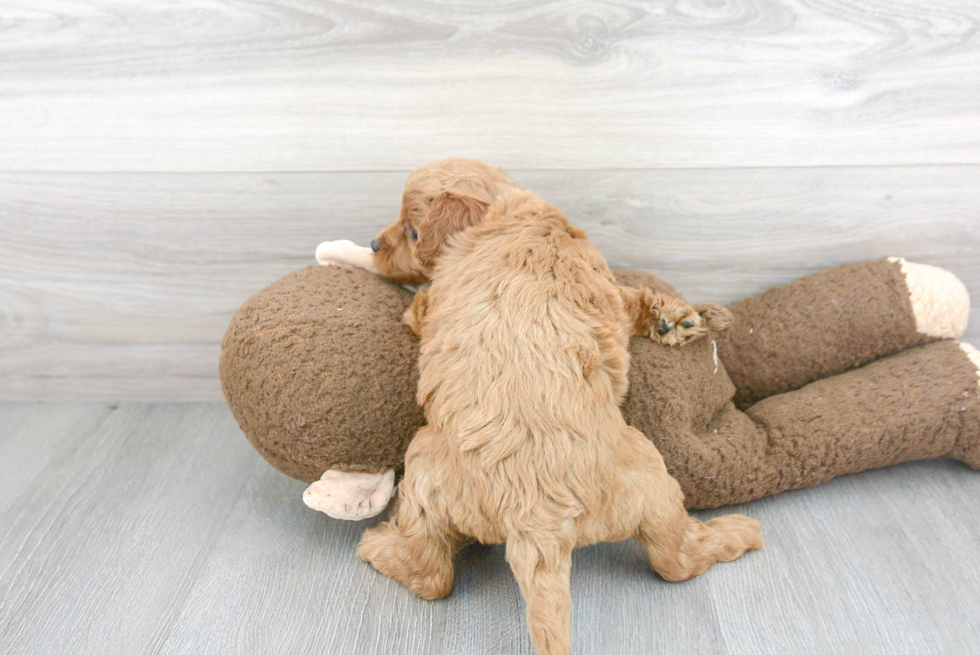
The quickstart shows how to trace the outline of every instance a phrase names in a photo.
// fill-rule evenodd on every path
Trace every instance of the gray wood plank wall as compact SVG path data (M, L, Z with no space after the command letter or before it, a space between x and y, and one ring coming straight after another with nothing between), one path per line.
M192 1L183 3L76 0L51 4L0 0L0 397L185 400L220 399L216 370L219 340L232 312L248 295L289 271L308 264L319 240L348 237L366 243L397 211L401 185L410 169L443 156L471 156L500 166L559 206L602 247L612 264L658 271L692 299L728 302L844 261L894 254L949 268L980 298L980 8L973 0L908 3L889 0L698 0L639 2L511 2L484 8L470 4ZM973 325L965 338L980 344L980 326Z

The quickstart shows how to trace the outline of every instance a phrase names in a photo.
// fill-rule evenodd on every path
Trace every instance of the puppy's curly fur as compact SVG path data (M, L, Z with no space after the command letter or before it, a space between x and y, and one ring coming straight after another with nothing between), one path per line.
M361 558L424 598L440 598L452 591L454 553L468 541L506 544L506 556L526 600L528 626L537 652L546 655L570 652L570 574L572 549L578 546L633 537L648 552L651 565L666 580L684 580L701 573L716 562L732 560L762 545L758 522L740 515L722 516L705 524L686 514L679 485L667 472L662 457L649 439L625 423L619 408L627 390L628 340L633 334L651 334L657 298L648 290L618 287L599 251L554 208L527 191L509 190L498 196L484 216L465 222L466 228L424 225L418 240L426 239L425 229L437 229L441 242L431 263L407 266L405 274L414 275L423 265L432 283L418 294L405 320L421 337L419 401L425 408L427 423L413 439L406 454L405 473L390 520L364 534L358 552ZM700 313L662 298L655 318L695 331L682 324Z

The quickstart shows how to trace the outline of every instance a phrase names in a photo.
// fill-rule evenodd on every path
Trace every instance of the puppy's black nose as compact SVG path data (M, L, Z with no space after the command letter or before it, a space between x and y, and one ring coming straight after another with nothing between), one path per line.
M672 327L666 319L662 318L660 326L656 332L661 336L669 332Z
M379 242L375 239L371 241L370 246L373 252L376 253L380 250L381 246Z

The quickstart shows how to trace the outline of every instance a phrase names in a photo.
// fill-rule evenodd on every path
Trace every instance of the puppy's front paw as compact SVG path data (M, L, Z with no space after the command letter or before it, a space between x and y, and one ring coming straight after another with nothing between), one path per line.
M650 333L650 338L657 343L674 346L682 346L708 333L708 325L704 318L691 306L684 301L672 298L662 298L662 301L654 305L651 310L652 319Z

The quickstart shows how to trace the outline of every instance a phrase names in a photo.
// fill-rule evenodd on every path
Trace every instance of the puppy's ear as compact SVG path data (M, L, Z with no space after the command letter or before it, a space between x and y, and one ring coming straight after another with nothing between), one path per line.
M430 205L426 218L418 227L418 239L415 251L416 258L425 266L431 266L445 243L452 235L480 222L489 208L487 204L472 197L451 192L444 192L434 198Z
M709 329L717 333L722 332L730 328L733 324L735 320L734 316L728 308L712 303L697 303L692 306L702 317L705 321Z

